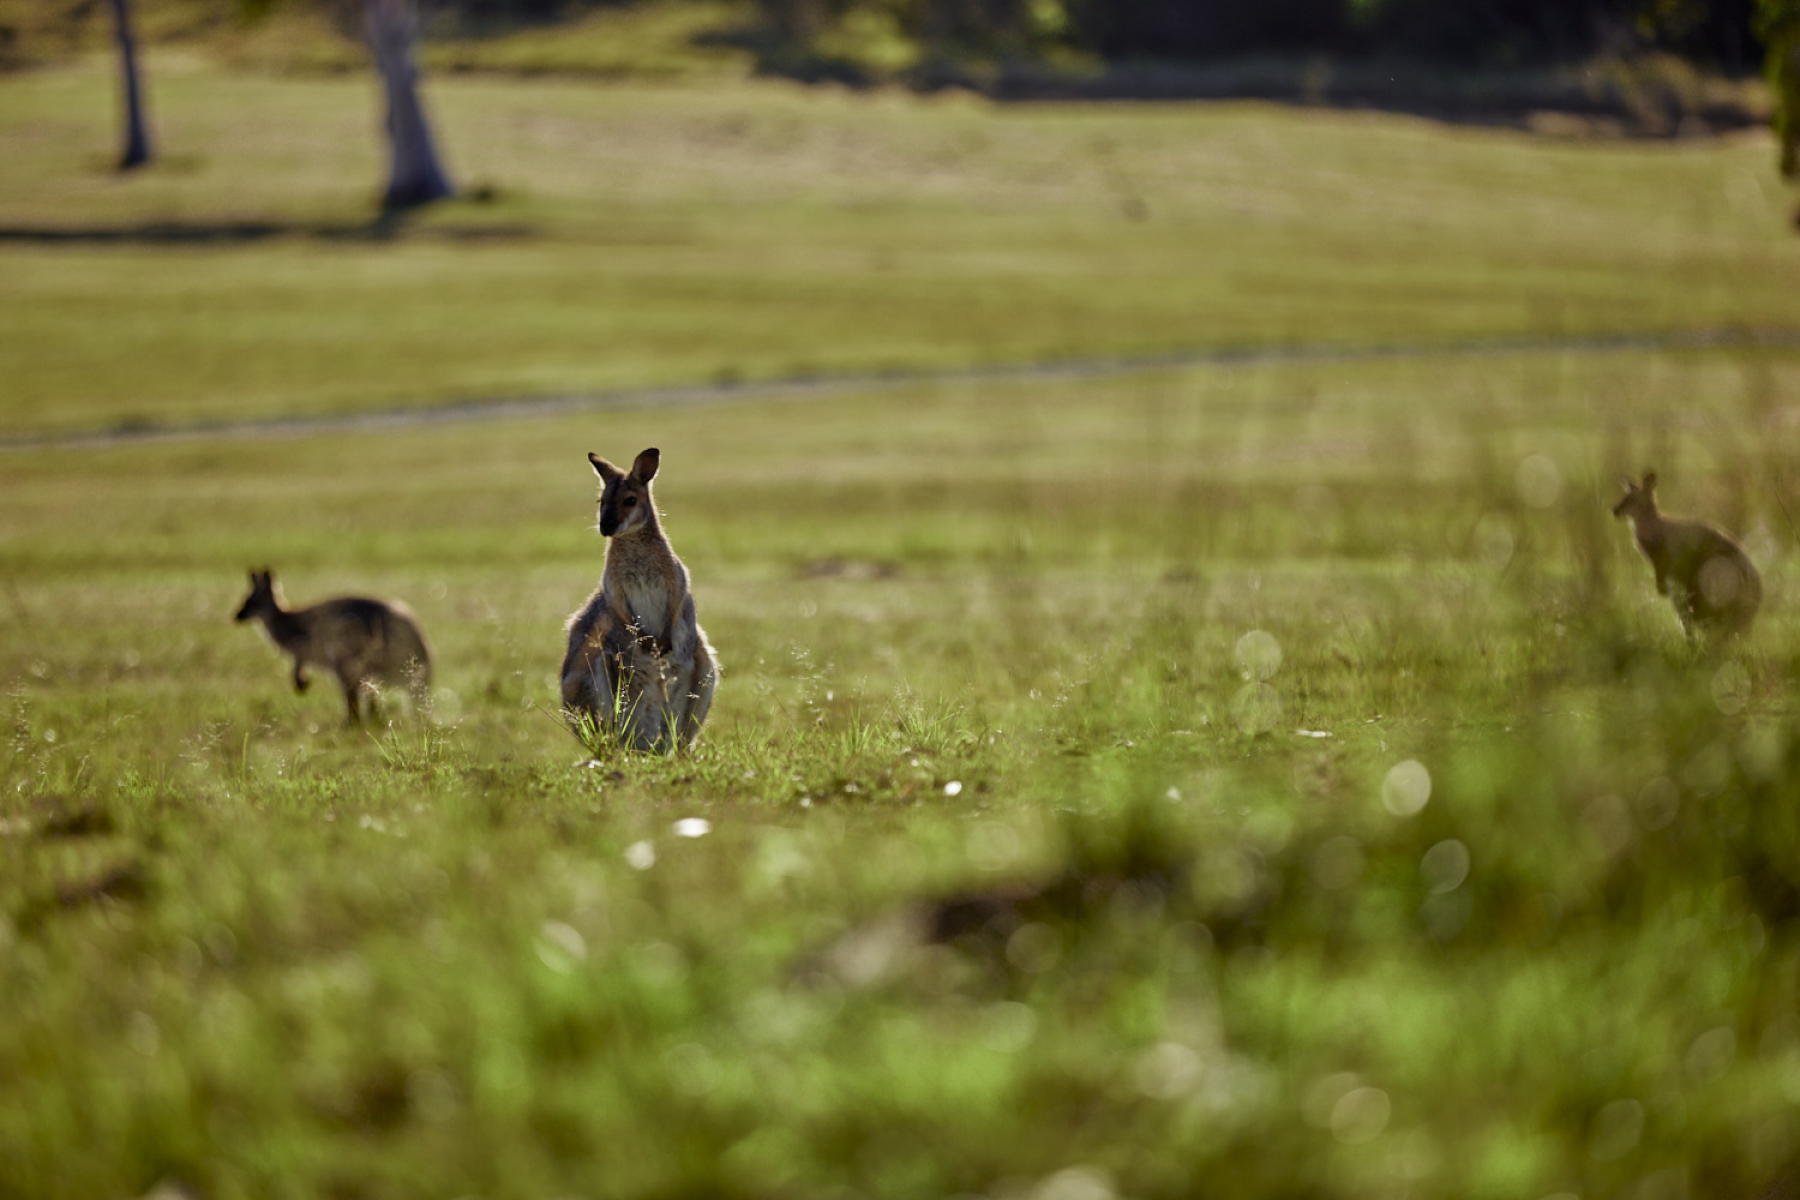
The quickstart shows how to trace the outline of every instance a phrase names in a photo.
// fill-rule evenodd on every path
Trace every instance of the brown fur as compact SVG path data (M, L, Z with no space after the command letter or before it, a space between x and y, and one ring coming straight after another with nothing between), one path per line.
M601 583L584 606L571 616L560 684L564 711L574 720L586 719L638 750L668 750L692 745L709 710L719 671L711 649L697 621L688 575L660 527L649 486L661 463L658 449L641 452L628 473L591 453L588 459L602 482L597 525L608 541Z
M1759 574L1743 548L1727 534L1702 521L1666 516L1659 511L1654 493L1658 477L1649 471L1640 484L1625 480L1626 493L1614 509L1614 516L1631 520L1637 544L1654 569L1657 591L1669 597L1686 633L1747 634L1761 603L1762 589Z
M292 678L297 691L305 691L309 683L305 670L309 664L332 672L344 693L350 726L360 724L365 706L378 702L381 686L405 687L419 706L426 702L431 675L430 654L415 618L404 605L359 597L334 598L304 609L285 610L270 571L251 571L251 592L234 618L238 621L259 620L275 644L294 659Z

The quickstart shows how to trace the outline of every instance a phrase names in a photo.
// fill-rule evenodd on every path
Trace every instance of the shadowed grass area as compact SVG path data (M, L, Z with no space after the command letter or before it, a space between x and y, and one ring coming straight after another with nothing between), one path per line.
M189 51L151 61L162 164L127 180L103 169L112 140L110 79L100 63L0 79L0 414L7 433L434 405L492 395L551 395L723 379L758 379L1266 344L1362 344L1792 326L1790 287L1800 264L1762 136L1666 143L1568 143L1370 115L1305 113L1254 105L1001 108L957 96L850 95L747 82L708 90L466 78L433 79L428 94L454 174L494 196L381 228L370 223L380 166L374 94L364 78L267 79L224 73Z
M880 395L314 437L12 454L0 487L0 661L10 728L0 753L0 958L0 1193L138 1195L165 1179L208 1195L937 1195L1330 1196L1748 1195L1794 1162L1800 841L1796 841L1791 404L1800 369L1793 353L1735 351L1209 368L1082 383L942 385ZM616 456L662 447L658 497L726 674L700 751L671 761L585 753L552 717L561 623L600 571L588 449ZM293 697L276 654L230 618L248 566L270 563L296 603L347 589L406 598L438 656L436 719L364 735L339 731L335 696ZM1761 563L1769 600L1753 639L1717 658L1690 650L1609 507L1616 473L1654 463L1668 504L1729 524Z

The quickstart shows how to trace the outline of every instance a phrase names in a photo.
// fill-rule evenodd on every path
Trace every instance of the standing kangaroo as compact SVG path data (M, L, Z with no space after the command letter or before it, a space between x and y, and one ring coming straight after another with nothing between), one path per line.
M309 664L332 671L344 692L350 726L361 724L364 705L378 703L380 686L404 686L420 707L426 702L431 673L430 654L414 617L404 605L359 597L339 597L302 609L284 610L270 570L250 572L251 592L235 616L236 621L260 620L274 643L294 659L293 680L296 690L304 692L310 682L305 672Z
M598 505L598 529L609 540L600 584L586 604L571 617L560 682L563 708L573 721L589 721L635 749L667 751L692 745L709 711L719 672L712 650L697 620L687 572L661 529L649 487L661 463L658 449L643 450L627 473L591 452L588 457L603 486Z
M1657 591L1669 597L1685 630L1691 637L1698 628L1708 633L1747 634L1763 596L1759 574L1743 548L1731 537L1706 522L1665 516L1659 511L1654 493L1658 478L1653 471L1645 473L1641 485L1625 479L1625 495L1614 508L1614 516L1631 520L1638 546L1654 567Z

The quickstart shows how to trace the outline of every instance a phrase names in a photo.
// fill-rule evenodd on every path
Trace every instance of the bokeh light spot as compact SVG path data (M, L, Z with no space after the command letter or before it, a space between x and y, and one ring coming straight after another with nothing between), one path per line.
M1256 735L1268 733L1281 723L1282 701L1276 689L1267 683L1253 682L1241 687L1231 700L1231 715L1234 725L1245 734Z
M1432 783L1429 771L1421 762L1410 759L1396 764L1387 772L1382 787L1382 802L1385 809L1394 816L1407 817L1415 815L1425 807L1431 795Z
M1133 1073L1134 1082L1141 1093L1152 1098L1166 1100L1174 1099L1191 1092L1201 1078L1203 1067L1199 1055L1190 1047L1179 1042L1165 1041L1150 1048L1138 1060Z
M1642 1136L1645 1120L1645 1113L1642 1105L1636 1100L1620 1100L1608 1104L1599 1110L1594 1119L1589 1140L1589 1154L1596 1162L1607 1163L1622 1158L1636 1148Z
M1510 562L1514 554L1515 540L1509 524L1504 518L1494 514L1489 514L1482 517L1475 527L1472 539L1472 548L1477 558L1489 568L1497 571L1505 568Z
M586 959L588 951L585 940L579 931L564 922L549 921L544 923L540 930L536 948L538 956L544 965L557 972L565 974L573 970L576 964Z
M1341 1096L1333 1107L1330 1119L1330 1127L1334 1136L1343 1144L1357 1145L1372 1141L1384 1131L1391 1115L1391 1103L1387 1094L1379 1088L1364 1086L1352 1089Z
M1733 1030L1727 1026L1719 1026L1702 1033L1691 1044L1684 1058L1684 1068L1690 1081L1698 1087L1717 1081L1729 1071L1736 1054L1736 1039Z
M140 1011L136 1011L131 1014L127 1024L127 1038L133 1050L145 1057L154 1057L158 1052L160 1045L160 1031L157 1023L150 1014Z
M1615 794L1607 793L1594 798L1583 810L1583 820L1608 855L1619 855L1631 847L1636 835L1631 816L1625 802Z
M1562 473L1553 460L1541 454L1528 455L1520 464L1515 475L1515 484L1519 497L1527 506L1538 509L1549 509L1560 499L1563 487Z
M980 870L992 872L1004 870L1013 865L1021 851L1021 840L1016 830L1003 822L988 821L977 824L969 833L968 852L971 862Z
M1112 1200L1116 1194L1110 1176L1102 1169L1085 1165L1067 1168L1044 1179L1029 1192L1030 1200Z
M989 1006L982 1014L982 1040L990 1049L1003 1053L1016 1053L1029 1045L1035 1035L1038 1022L1035 1012L1027 1005L1014 1001L1002 1001Z
M1440 895L1454 891L1464 882L1470 870L1471 858L1467 847L1458 839L1447 839L1437 843L1427 850L1421 861L1420 869L1430 893Z
M1740 713L1746 706L1750 697L1751 683L1748 673L1741 664L1731 661L1723 664L1713 675L1711 681L1711 691L1714 702L1720 713L1730 716Z
M417 1070L410 1073L407 1080L407 1098L412 1109L423 1121L435 1123L451 1120L457 1113L459 1102L457 1090L451 1079L443 1073L435 1070Z
M1326 1129L1330 1128L1332 1115L1338 1102L1351 1091L1363 1085L1361 1078L1353 1072L1341 1072L1324 1076L1314 1081L1307 1089L1301 1100L1301 1116L1313 1128Z
M1242 678L1251 682L1263 682L1273 677L1279 669L1283 658L1283 652L1278 640L1271 634L1262 630L1253 630L1239 638L1234 649L1233 660Z

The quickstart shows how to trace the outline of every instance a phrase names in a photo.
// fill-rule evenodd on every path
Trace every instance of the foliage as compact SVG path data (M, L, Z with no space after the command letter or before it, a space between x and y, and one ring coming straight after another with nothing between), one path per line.
M1143 58L1214 60L1237 56L1302 53L1411 58L1447 64L1505 66L1584 58L1598 53L1660 48L1741 72L1755 61L1757 49L1750 30L1752 0L1458 0L1273 0L1251 6L1218 0L845 0L758 0L770 26L792 45L817 45L835 29L882 22L932 53L1019 56L1056 44L1113 60Z
M1767 47L1767 74L1775 99L1775 115L1772 123L1777 138L1780 169L1784 175L1793 176L1800 167L1800 4L1793 0L1759 0L1756 31Z

